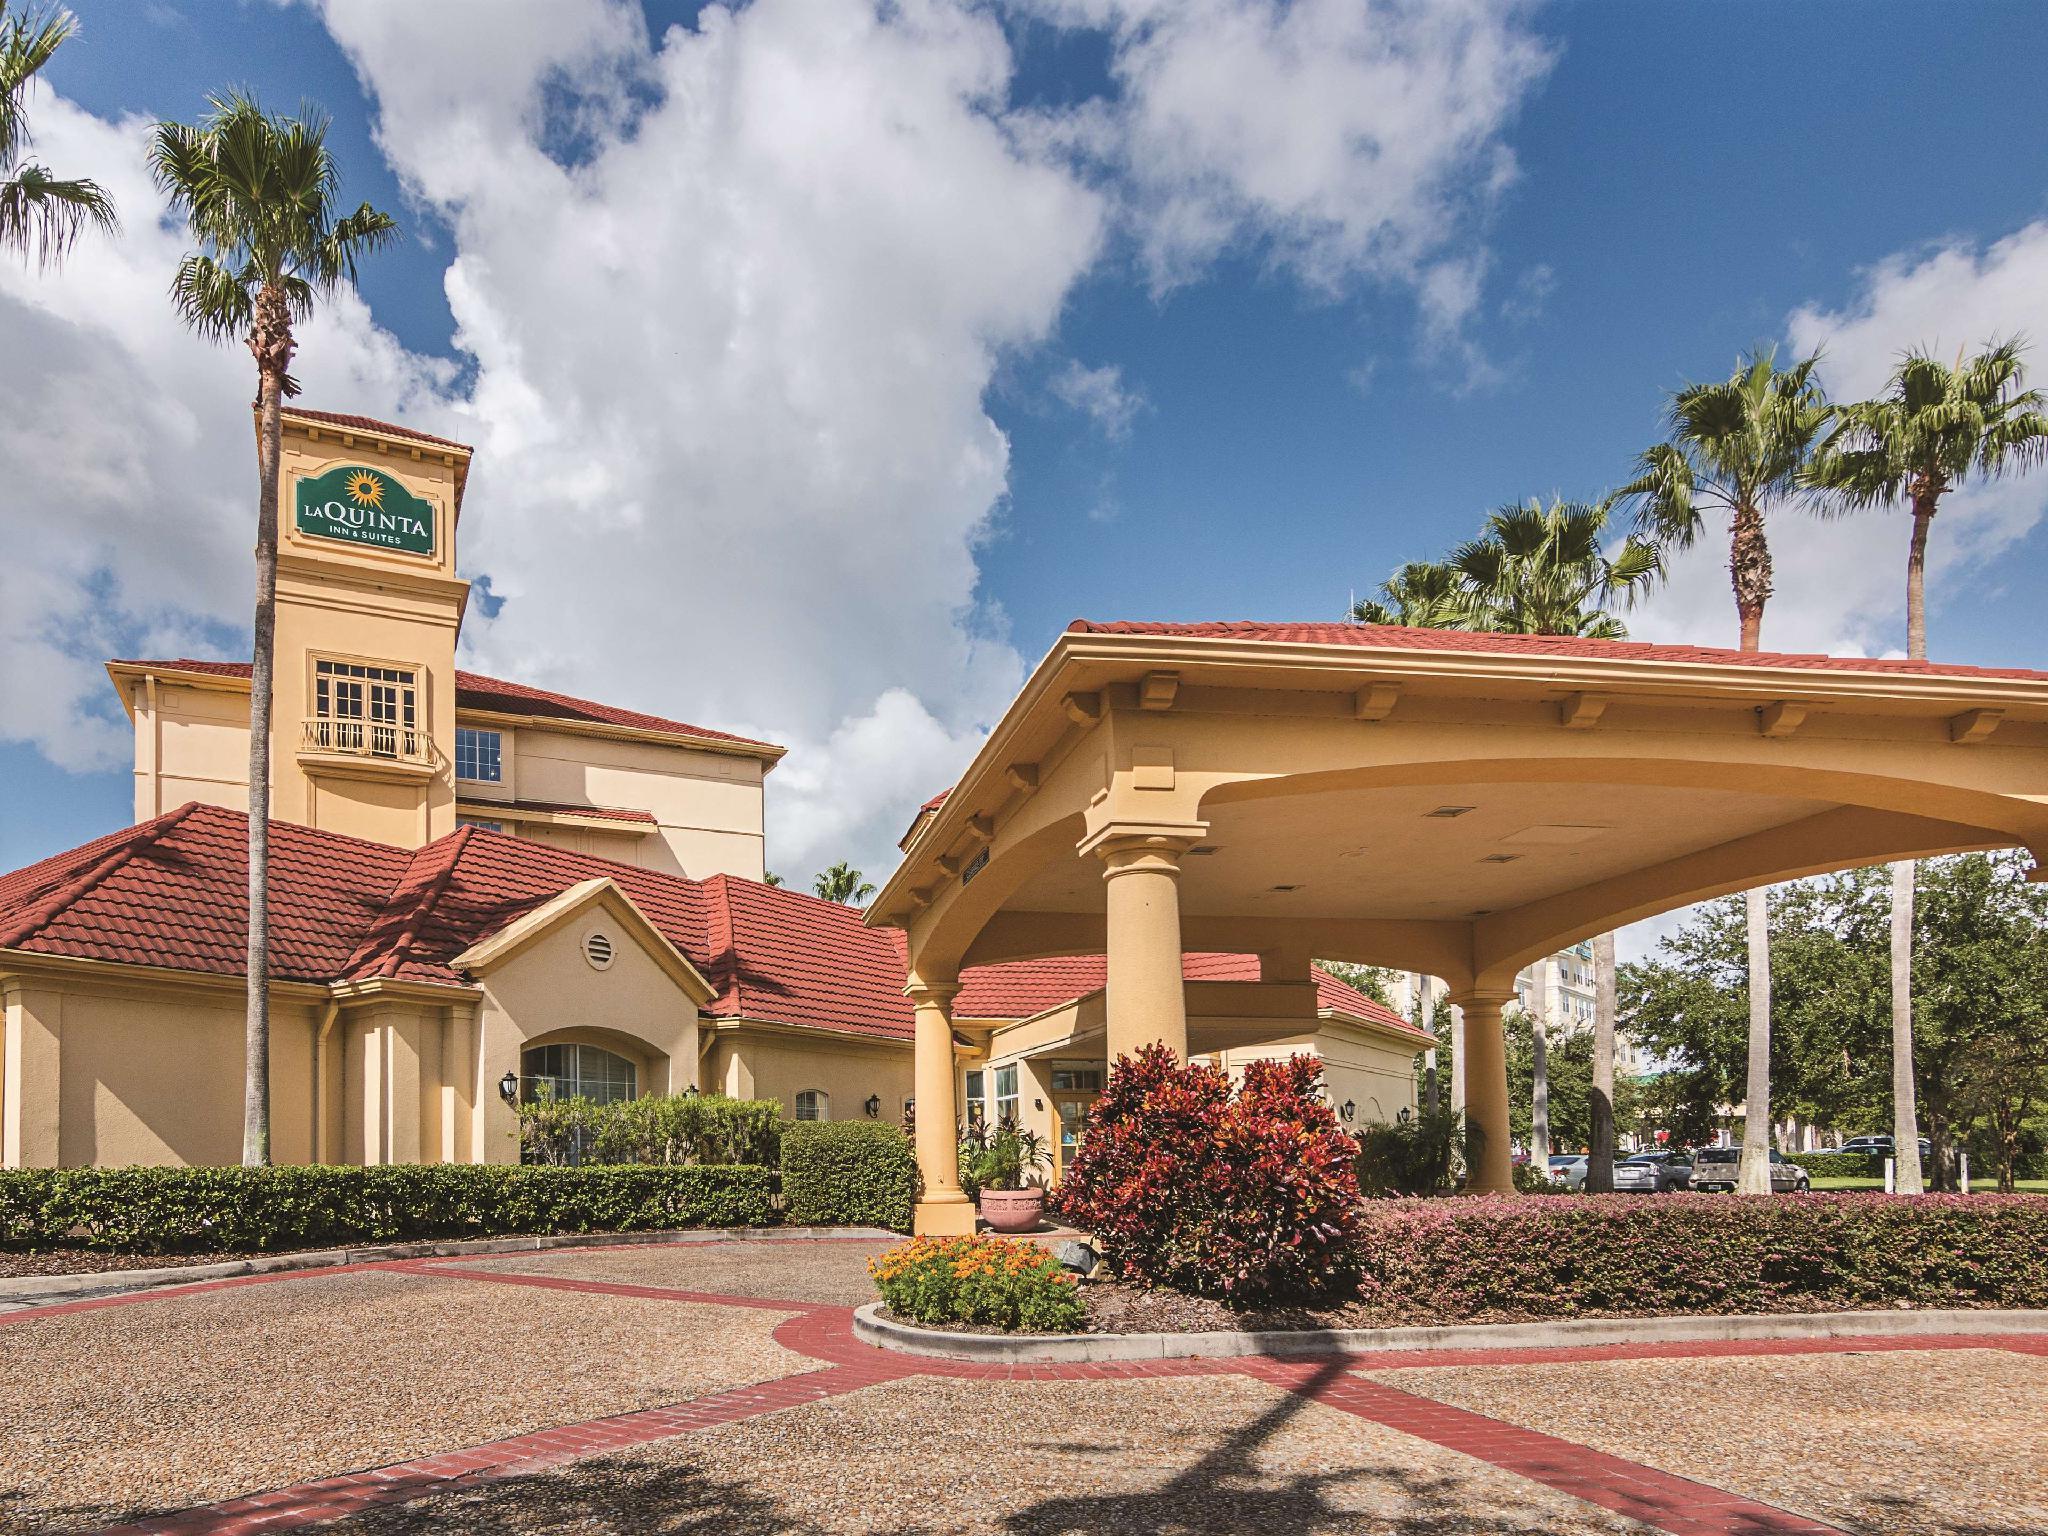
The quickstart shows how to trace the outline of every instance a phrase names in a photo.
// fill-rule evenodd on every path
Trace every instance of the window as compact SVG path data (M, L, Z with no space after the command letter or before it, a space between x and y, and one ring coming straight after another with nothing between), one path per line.
M829 1095L823 1090L802 1090L795 1097L795 1118L799 1121L829 1121Z
M384 757L417 757L426 749L418 728L416 675L412 670L330 660L315 660L313 744L321 749Z
M522 1097L533 1098L542 1083L548 1084L557 1098L582 1097L604 1104L636 1097L636 1068L630 1060L599 1047L579 1044L559 1044L528 1050L522 1056Z
M458 779L476 782L502 783L502 733L492 730L458 727L455 734L455 774Z
M986 1075L983 1070L969 1070L965 1075L965 1116L968 1126L980 1126L986 1122L987 1108L985 1100L986 1086Z
M506 824L495 820L458 814L456 819L458 826L471 826L502 834L506 832Z
M993 1109L997 1123L1016 1123L1019 1105L1018 1082L1018 1067L1013 1064L996 1069L994 1074L995 1094Z
M1092 1064L1078 1063L1053 1063L1051 1070L1051 1088L1054 1093L1099 1093L1102 1087L1103 1069Z

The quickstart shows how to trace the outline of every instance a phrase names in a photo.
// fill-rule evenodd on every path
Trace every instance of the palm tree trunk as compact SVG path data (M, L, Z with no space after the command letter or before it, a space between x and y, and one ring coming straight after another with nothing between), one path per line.
M1738 1187L1744 1193L1769 1194L1770 1108L1770 967L1767 893L1760 888L1745 892L1749 961L1749 1027L1745 1129ZM1759 651L1762 614L1772 590L1772 564L1761 510L1747 505L1737 508L1731 524L1730 571L1741 627L1740 647L1746 651Z
M1592 941L1595 975L1595 1007L1591 1099L1591 1144L1585 1188L1590 1193L1612 1193L1616 1129L1613 1102L1615 1040L1617 1019L1615 935L1611 931L1597 936Z
M1770 1060L1770 943L1766 889L1758 888L1745 892L1747 939L1749 958L1749 1026L1744 1138L1737 1187L1744 1194L1770 1194L1769 1155L1771 1149Z
M1532 1030L1532 1111L1531 1166L1534 1171L1547 1175L1550 1152L1549 1115L1549 1090L1547 1070L1547 1034L1544 1010L1540 1003L1530 1014Z
M259 368L259 511L256 547L257 576L251 680L248 837L248 898L243 1166L267 1166L271 1159L269 1072L268 860L279 502L281 467L281 400L293 344L286 298L280 290L267 286L258 293L249 344Z
M1891 953L1895 1190L1901 1194L1921 1194L1925 1187L1918 1149L1918 1125L1914 1071L1912 967L1916 863L1905 861L1894 865L1890 937ZM1928 533L1937 503L1935 496L1917 488L1913 497L1913 522L1907 569L1907 646L1910 659L1926 658L1925 570Z

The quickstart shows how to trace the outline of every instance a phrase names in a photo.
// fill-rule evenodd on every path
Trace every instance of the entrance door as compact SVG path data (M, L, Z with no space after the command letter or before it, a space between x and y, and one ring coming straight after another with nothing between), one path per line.
M1104 1069L1091 1063L1056 1063L1050 1068L1051 1092L1055 1113L1054 1180L1061 1178L1078 1149L1089 1109L1100 1095Z

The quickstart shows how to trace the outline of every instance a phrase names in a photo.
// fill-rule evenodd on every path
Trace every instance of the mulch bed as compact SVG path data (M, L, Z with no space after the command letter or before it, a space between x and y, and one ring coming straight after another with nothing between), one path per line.
M0 1279L177 1267L243 1260L258 1256L250 1253L212 1253L157 1255L124 1254L75 1249L61 1249L47 1252L20 1252L0 1250Z

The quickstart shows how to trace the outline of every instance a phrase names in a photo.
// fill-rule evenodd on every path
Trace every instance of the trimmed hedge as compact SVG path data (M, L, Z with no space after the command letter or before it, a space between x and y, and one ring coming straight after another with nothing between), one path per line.
M1643 1313L1746 1313L1891 1306L1901 1302L1933 1307L2048 1307L2048 1199L2024 1195L1927 1196L1908 1201L1873 1193L1851 1192L1790 1197L1667 1194L1564 1201L1497 1198L1366 1202L1361 1296L1389 1309L1439 1321Z
M874 1121L796 1122L783 1127L781 1172L786 1221L796 1225L861 1225L908 1231L919 1186L919 1177L911 1142L898 1126Z
M307 1166L0 1170L0 1247L35 1249L69 1246L128 1253L245 1252L426 1239L769 1224L774 1221L773 1171L760 1166L625 1166L392 1165L369 1167Z

